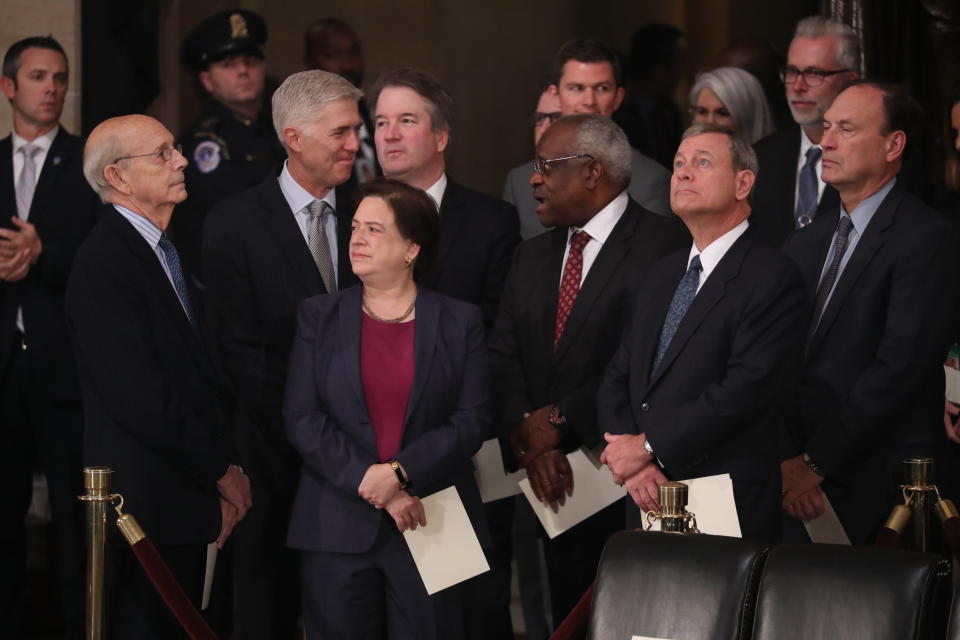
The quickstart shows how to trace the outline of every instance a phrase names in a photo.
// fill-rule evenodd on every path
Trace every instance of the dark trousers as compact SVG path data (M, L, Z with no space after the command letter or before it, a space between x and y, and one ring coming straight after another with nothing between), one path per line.
M303 608L308 640L462 640L463 634L459 591L454 587L428 596L404 539L389 516L384 514L376 541L370 550L359 554L306 551L301 552Z
M130 548L111 544L105 579L108 608L108 637L112 640L172 640L188 637L174 616L166 606ZM206 546L187 546L183 547L158 547L159 553L191 601L199 608L201 600L206 556Z
M619 500L554 539L545 539L544 544L554 629L560 625L586 591L594 582L603 548L608 538L614 533L624 529L625 509L623 501Z
M0 380L0 435L2 442L0 457L5 473L8 499L0 517L0 617L8 629L19 630L24 609L26 541L25 517L31 501L33 468L38 467L46 475L53 526L53 552L48 561L56 578L56 605L61 607L67 638L81 638L83 633L83 508L77 497L82 491L82 410L78 399L61 398L51 393L47 368L30 349L23 350L19 334L14 341L11 364Z
M492 546L484 551L491 570L454 587L460 590L463 604L465 637L469 640L514 640L510 614L512 539L515 499L510 497L484 504L484 508L492 539Z

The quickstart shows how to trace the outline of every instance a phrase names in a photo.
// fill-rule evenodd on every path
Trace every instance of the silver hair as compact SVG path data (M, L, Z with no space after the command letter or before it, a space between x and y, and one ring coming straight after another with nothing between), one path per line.
M292 127L301 129L316 121L321 112L328 104L340 100L350 100L359 101L364 94L344 78L336 74L320 70L310 70L291 74L272 95L272 108L274 128L282 144L286 147L283 132L285 128Z
M859 39L855 30L849 26L837 20L818 15L815 15L799 20L793 38L800 37L818 38L830 36L838 36L837 62L841 68L848 69L860 73L860 46Z
M731 156L731 162L734 172L748 170L756 174L758 170L758 162L756 154L752 147L742 135L727 127L713 123L703 122L691 125L683 134L682 139L710 133L715 133L726 135L730 142L729 148Z
M775 131L775 127L765 94L758 80L749 72L733 67L721 67L697 75L690 93L690 104L696 104L698 96L703 89L710 89L729 112L734 121L737 131L752 144Z
M573 121L574 129L570 150L571 155L589 155L602 164L607 175L621 188L625 188L629 185L631 174L631 162L632 150L625 133L612 119L595 114L571 115L560 119Z
M96 136L92 143L89 139L84 149L83 162L83 172L87 182L104 203L109 202L109 194L112 188L104 175L104 170L118 158L124 155L124 151L120 142L120 137L114 134Z

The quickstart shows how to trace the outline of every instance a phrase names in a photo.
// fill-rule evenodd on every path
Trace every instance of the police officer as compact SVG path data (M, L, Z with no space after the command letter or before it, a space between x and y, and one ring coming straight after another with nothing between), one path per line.
M279 174L285 155L272 126L270 109L264 101L265 67L262 46L267 38L267 29L262 17L252 11L232 10L211 16L195 28L182 42L181 57L184 67L197 75L197 81L209 95L210 100L201 117L183 132L179 140L190 163L185 172L188 198L178 209L171 223L171 230L186 270L195 279L200 280L200 252L203 221L207 211L223 199L261 182L269 176Z

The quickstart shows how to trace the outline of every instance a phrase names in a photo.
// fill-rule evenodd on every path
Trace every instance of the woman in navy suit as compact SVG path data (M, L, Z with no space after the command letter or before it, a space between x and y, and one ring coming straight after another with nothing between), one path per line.
M301 550L304 610L308 638L459 638L462 632L455 588L428 596L401 533L427 524L420 498L455 484L483 547L489 538L470 459L490 432L482 319L479 308L417 287L414 277L428 267L437 243L438 213L426 193L396 181L380 179L361 188L362 199L353 219L349 258L361 284L335 294L312 297L302 302L284 402L287 435L304 460L288 536L288 545Z

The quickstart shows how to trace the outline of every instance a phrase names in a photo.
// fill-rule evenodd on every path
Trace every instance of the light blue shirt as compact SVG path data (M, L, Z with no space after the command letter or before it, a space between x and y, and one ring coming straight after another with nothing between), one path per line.
M865 232L867 227L881 204L895 184L897 178L893 178L876 192L863 200L852 212L848 213L841 202L840 209L840 216L848 216L853 224L848 237L848 244L840 263L836 279L824 304L825 310L849 260L853 254L860 239ZM833 249L837 236L836 229L831 238L830 248L821 272L820 278L818 282L822 282L827 270L833 259Z
M162 230L146 218L118 204L112 205L134 228L140 234L157 257L159 262L167 277L186 315L190 317L183 300L179 297L163 250L159 248L159 243L163 234Z
M280 188L294 216L306 243L308 235L310 217L309 206L316 198L300 185L291 175L285 161L282 171L278 179ZM335 189L330 189L322 199L332 208L324 214L324 227L332 261L334 277L339 288L338 263L337 220L334 214L336 210L336 196Z

